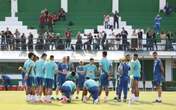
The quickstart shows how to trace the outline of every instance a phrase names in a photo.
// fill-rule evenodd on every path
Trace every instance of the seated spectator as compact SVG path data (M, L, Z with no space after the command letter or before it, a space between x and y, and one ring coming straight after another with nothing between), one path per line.
M166 3L166 6L164 8L164 12L166 15L170 15L171 14L173 10L171 6L168 4L170 3Z
M67 28L65 32L65 47L68 48L70 47L72 36L72 34L69 28Z
M82 37L79 31L77 34L76 49L77 50L79 50L77 51L82 50L82 44L83 46L82 41Z
M58 13L59 20L64 20L65 22L66 18L66 13L63 8L61 8Z

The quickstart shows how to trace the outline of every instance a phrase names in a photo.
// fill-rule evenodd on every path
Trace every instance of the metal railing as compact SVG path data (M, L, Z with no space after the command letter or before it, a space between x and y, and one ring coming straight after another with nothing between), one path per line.
M23 38L17 39L13 38L9 39L5 38L0 38L0 51L34 51L32 50L41 51L57 51L61 50L74 51L81 51L85 50L92 51L100 51L104 50L111 51L151 51L155 50L160 51L172 51L176 50L176 39L161 39L158 41L151 38L149 39L143 39L133 38L127 39L115 38L99 39L95 38L91 39L85 38L80 40L74 39L67 39L61 38L57 37L59 38L35 38L31 39Z

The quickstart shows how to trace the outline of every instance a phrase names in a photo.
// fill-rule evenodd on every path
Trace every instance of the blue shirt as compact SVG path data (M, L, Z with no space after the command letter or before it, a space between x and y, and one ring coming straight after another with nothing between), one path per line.
M86 88L88 90L93 87L98 87L98 83L94 80L93 79L89 79L85 81L84 84L84 88Z
M45 73L44 75L44 69L45 61L42 59L41 59L35 62L35 64L34 71L35 69L36 77L39 77L44 78Z
M153 69L153 78L156 79L161 78L161 72L162 74L161 69L161 65L162 63L160 59L156 59L154 60Z
M126 63L121 64L123 65L123 74L120 76L123 78L128 78L129 77L128 72L129 74L130 66Z
M103 66L102 67L102 71L101 74L109 74L109 73L111 66L111 62L106 58L102 58L99 63L99 65Z
M85 66L86 76L87 77L89 77L91 79L95 79L96 78L96 74L95 76L97 69L97 67L93 64L88 64Z
M47 61L44 65L45 78L49 79L53 79L54 81L54 75L57 71L58 69L56 63L53 61Z
M76 84L72 81L65 81L62 86L68 86L71 90L72 92L76 90Z
M67 74L69 69L69 65L64 63L60 63L58 69L59 67L60 72L61 71L66 75Z
M155 17L155 24L160 24L161 20L161 17Z

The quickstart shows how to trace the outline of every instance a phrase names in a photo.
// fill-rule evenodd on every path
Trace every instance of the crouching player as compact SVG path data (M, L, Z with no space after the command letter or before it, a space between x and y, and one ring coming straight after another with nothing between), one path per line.
M54 75L58 70L56 63L54 61L54 57L52 54L50 57L50 60L46 62L44 66L45 80L45 84L44 84L46 96L44 98L44 102L49 103L51 103L52 87L53 87L54 79Z
M93 99L93 103L96 104L99 102L98 95L99 97L99 87L97 82L93 80L88 77L86 77L86 81L84 82L83 93L83 102L86 103L87 101L87 90L89 92Z
M123 101L126 102L128 89L128 83L129 79L128 72L130 70L130 66L127 64L127 60L125 60L122 64L122 69L123 71L121 75L120 76L119 90L118 88L119 91L118 94L119 92L118 97L118 101L121 102L121 94L123 90L124 96Z
M65 81L62 85L61 90L62 95L61 102L64 103L70 103L71 101L72 96L74 93L76 89L76 85L73 81L67 80L69 81Z

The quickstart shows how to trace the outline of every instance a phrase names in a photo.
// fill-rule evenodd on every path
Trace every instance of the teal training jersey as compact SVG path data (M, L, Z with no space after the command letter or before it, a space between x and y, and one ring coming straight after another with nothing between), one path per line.
M45 78L49 79L53 79L54 81L54 75L57 71L58 70L57 65L54 61L48 61L44 64L44 68Z
M85 66L86 76L87 77L88 77L92 79L95 79L96 78L96 74L97 68L94 64L90 65L92 64L88 64Z
M76 84L72 81L65 81L62 86L68 86L71 90L72 92L76 90Z
M141 77L141 73L140 75L141 69L141 65L139 61L140 60L136 60L132 63L134 64L133 67L133 76L136 77Z
M34 70L36 74L36 77L44 78L45 73L44 75L44 69L45 61L42 59L41 59L37 61L36 60Z
M78 74L77 76L76 72L74 77L70 72L66 77L66 80L70 80L76 82L78 78Z
M93 87L98 87L98 83L94 80L93 79L89 79L85 81L84 84L84 88L88 89L88 90Z
M33 61L30 59L29 59L25 61L23 68L25 69L26 75L30 76L35 77L34 68L35 65L34 61Z
M102 71L101 74L109 74L111 66L111 62L106 58L102 58L99 63L99 65L103 66L102 67Z

